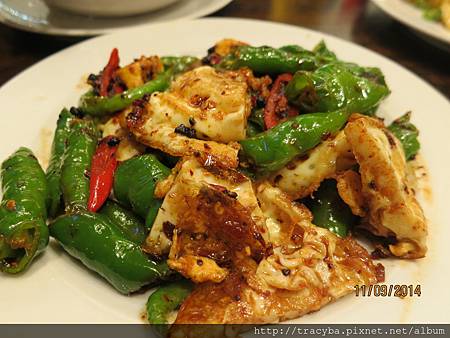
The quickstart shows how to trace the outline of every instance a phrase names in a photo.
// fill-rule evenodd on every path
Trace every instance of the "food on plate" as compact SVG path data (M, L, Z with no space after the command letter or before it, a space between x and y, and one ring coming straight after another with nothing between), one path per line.
M414 5L418 7L423 11L423 15L425 19L442 23L446 28L450 29L450 0L407 0Z
M143 253L140 247L140 243L134 237L123 231L109 218L101 214L84 211L60 216L50 225L50 233L70 255L80 260L84 265L98 273L120 292L126 294L136 291L147 285L168 277L172 273L165 262L153 260Z
M0 210L0 259L2 271L12 273L23 271L48 242L48 232L69 254L100 275L122 294L129 294L150 285L160 285L147 301L147 320L154 324L265 324L295 318L317 310L351 292L356 285L372 285L384 281L384 266L374 259L386 257L414 259L426 256L427 220L417 200L410 164L420 150L419 135L409 112L387 125L377 115L377 108L391 92L380 69L342 61L321 42L311 51L294 44L277 48L267 46L257 47L232 39L225 39L214 45L202 59L192 56L144 56L121 68L118 50L114 48L104 69L88 78L91 89L80 98L79 106L62 110L57 121L50 162L45 175L31 152L22 148L5 161L2 168L3 199ZM184 326L160 327L162 332L174 337L196 335ZM356 240L363 233L370 244L364 247Z
M372 233L386 237L394 235L398 242L389 245L389 250L396 256L408 258L419 258L424 256L426 251L425 241L427 233L426 223L423 212L418 203L407 179L407 172L405 154L399 141L386 129L381 121L367 117L354 115L352 119L347 125L344 130L353 152L358 163L361 176L361 190L368 213L368 220L366 224Z
M325 305L351 292L355 284L367 285L376 283L384 279L382 266L373 264L367 252L351 238L342 239L325 229L314 226L311 222L311 215L300 206L293 206L278 189L268 186L261 186L259 194L269 208L266 215L279 216L283 221L279 223L281 239L262 257L247 255L244 250L234 256L229 275L222 283L207 282L198 286L182 305L175 323L269 323L294 318L319 309ZM269 248L272 243L264 242L263 250ZM269 216L272 222L277 220Z
M142 154L134 157L122 162L119 166L114 174L114 190L115 198L123 205L128 208L143 219L149 228L151 227L155 218L161 203L154 195L157 182L167 177L170 173L170 169L165 166L152 154Z
M33 153L28 148L20 148L1 164L1 174L3 198L0 207L0 271L14 274L25 270L39 253L45 249L49 240L49 232L46 223L47 212L46 208L48 195L48 190L44 173Z
M65 140L65 148L61 170L60 184L64 203L64 210L69 213L87 209L87 205L90 193L90 179L87 173L89 173L91 168L91 161L95 151L99 134L93 120L77 118L70 122L70 132Z

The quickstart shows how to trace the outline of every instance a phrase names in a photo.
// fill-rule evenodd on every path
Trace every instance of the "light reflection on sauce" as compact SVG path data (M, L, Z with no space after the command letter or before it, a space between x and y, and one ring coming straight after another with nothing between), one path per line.
M422 156L418 154L415 159L408 162L409 168L415 173L407 178L414 180L413 185L419 198L423 197L424 200L429 204L433 204L433 197L431 185L431 181L429 171Z

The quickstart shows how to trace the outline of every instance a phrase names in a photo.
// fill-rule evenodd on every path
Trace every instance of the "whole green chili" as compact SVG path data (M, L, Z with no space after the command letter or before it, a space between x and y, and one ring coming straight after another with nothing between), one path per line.
M339 131L345 125L350 113L340 110L335 112L325 113L304 114L288 120L264 132L244 140L240 141L241 146L242 156L262 174L278 170L282 168L295 157L304 154L321 142L323 138Z
M3 197L0 208L0 271L11 273L17 273L23 271L42 250L47 246L49 235L46 223L48 190L45 175L36 158L28 148L21 148L2 163L1 173Z
M126 294L136 291L148 284L152 284L172 274L165 261L160 262L154 261L142 252L141 247L134 242L127 239L119 228L107 217L98 213L80 212L76 214L69 214L58 217L50 226L50 233L70 255L80 260L83 264L103 277L120 292Z

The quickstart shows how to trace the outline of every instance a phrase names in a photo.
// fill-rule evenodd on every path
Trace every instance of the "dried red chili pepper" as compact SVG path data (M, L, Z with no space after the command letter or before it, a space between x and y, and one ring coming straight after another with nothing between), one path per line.
M118 49L114 48L111 53L108 63L104 68L101 75L100 86L100 90L99 92L101 96L108 96L108 88L113 78L115 72L119 67L119 58ZM115 93L123 91L123 90L120 86L114 85L113 89Z
M284 88L287 83L292 79L293 75L289 73L285 73L278 76L275 81L271 89L266 105L264 109L264 120L266 129L270 129L288 117L292 117L298 115L298 110L295 108L289 106L288 101L284 93Z
M90 178L90 192L88 204L88 211L96 212L104 203L107 199L110 193L112 188L114 175L117 165L116 153L120 140L112 135L104 138L99 142L92 160Z

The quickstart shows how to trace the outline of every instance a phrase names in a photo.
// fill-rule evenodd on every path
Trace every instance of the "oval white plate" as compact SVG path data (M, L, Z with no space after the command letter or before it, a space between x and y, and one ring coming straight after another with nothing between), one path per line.
M173 4L159 10L145 13L139 15L124 17L94 17L79 15L54 8L49 7L44 0L0 0L0 22L15 28L44 34L74 36L90 36L116 32L121 29L138 26L146 24L167 21L198 18L216 12L233 0L180 0Z
M174 22L130 29L84 42L56 54L28 69L0 89L1 114L0 137L2 144L0 155L1 160L21 145L32 147L39 153L41 128L54 129L57 115L62 107L75 105L79 96L87 89L80 85L83 75L98 71L105 63L112 47L119 47L123 65L142 54L185 54L204 55L206 49L223 37L233 37L258 45L268 44L276 46L295 43L311 48L322 39L343 59L381 68L393 93L380 108L380 114L390 120L409 110L413 110L413 119L421 131L422 152L430 170L434 197L432 201L423 200L423 205L430 222L429 252L426 258L417 261L385 260L386 284L421 284L422 296L403 299L347 296L315 313L298 319L301 323L449 322L450 293L446 291L450 281L449 265L450 211L448 207L450 196L448 131L450 127L450 107L448 101L420 78L389 60L366 49L324 34L291 26L250 20L224 19L202 19L197 21ZM0 276L0 312L0 322L48 322L52 323L69 322L138 323L149 292L130 296L122 296L105 282L73 260L52 243L43 255L30 268L23 276Z
M404 0L372 0L377 6L390 16L417 31L446 44L450 44L450 29L445 28L443 24L439 22L430 21L424 18L421 10Z

